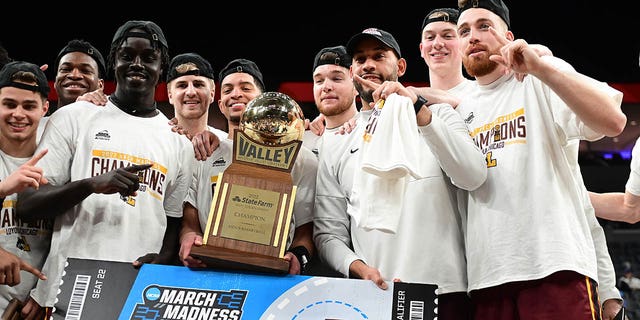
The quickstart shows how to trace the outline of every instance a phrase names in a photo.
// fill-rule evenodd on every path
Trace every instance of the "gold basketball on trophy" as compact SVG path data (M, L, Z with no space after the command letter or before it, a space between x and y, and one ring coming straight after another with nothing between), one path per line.
M248 103L242 115L239 128L252 139L267 145L278 145L285 144L294 140L302 140L305 129L304 126L304 116L301 108L295 101L287 95L279 92L265 92Z
M219 174L203 239L203 246L194 246L190 253L212 267L275 273L288 273L290 262L284 259L290 229L292 225L293 206L296 198L297 187L293 183L291 172L301 146L304 132L304 118L302 110L296 102L285 94L276 92L265 92L248 103L241 117L239 128L234 129L233 150L233 159L229 167Z

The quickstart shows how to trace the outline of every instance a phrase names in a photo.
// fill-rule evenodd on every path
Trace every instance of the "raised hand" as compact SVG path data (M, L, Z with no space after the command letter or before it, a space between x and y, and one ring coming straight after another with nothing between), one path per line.
M535 74L540 64L542 63L538 52L535 50L523 39L511 40L505 35L499 33L493 27L489 27L489 31L502 46L500 50L500 55L491 55L489 59L504 66L509 70L522 74Z
M387 99L391 94L395 93L401 96L407 97L415 101L416 99L416 95L413 91L408 89L398 81L384 81L373 93L374 102L380 99Z
M365 79L358 75L354 75L353 80L354 84L357 88L359 86L363 89L358 91L366 92L373 93L381 84L368 80ZM370 109L374 108L375 104L375 101L372 96L370 99L365 99L373 101L369 103L369 107ZM361 98L363 98L362 95Z
M44 149L22 165L15 171L0 182L0 196L4 197L14 193L20 192L29 187L33 187L35 189L39 189L40 185L48 183L47 179L43 175L43 169L39 167L36 167L37 162L45 156L49 149Z

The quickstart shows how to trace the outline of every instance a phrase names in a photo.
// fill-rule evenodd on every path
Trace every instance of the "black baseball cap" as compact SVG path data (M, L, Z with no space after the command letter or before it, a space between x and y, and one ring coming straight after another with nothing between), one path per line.
M353 57L354 50L360 41L367 38L372 38L376 39L381 42L388 47L394 50L398 58L402 58L400 47L396 40L389 32L376 28L367 28L361 32L351 37L346 46L346 50L349 55Z
M192 75L203 76L215 80L213 68L209 62L197 53L185 53L175 56L170 62L166 80L167 83L179 77L186 75ZM183 69L179 67L186 64L194 64L196 69L191 68L190 70Z
M117 43L119 43L122 38L135 37L140 37L149 39L153 43L158 43L168 49L168 44L164 34L161 28L155 23L151 21L141 20L129 20L119 27L114 36L112 42L112 46ZM144 32L131 32L130 29L138 28L146 31Z
M502 0L468 0L464 3L460 3L463 5L459 7L459 14L468 9L473 8L482 8L491 11L500 17L506 24L508 28L510 28L509 9Z
M455 25L458 20L459 14L458 10L451 8L439 8L431 11L426 15L423 21L421 31L424 30L425 26L433 22L437 22L441 21L445 22L449 22Z
M45 98L47 98L50 90L45 73L35 64L23 61L13 61L6 64L0 71L0 88L9 87L9 86L31 91L38 92ZM32 85L19 82L14 82L12 78L16 73L21 71L33 73L36 77L36 85Z
M61 49L56 59L55 67L55 71L57 72L61 58L68 53L73 52L81 52L86 54L92 57L96 62L98 66L99 77L102 78L106 76L106 72L105 61L100 51L87 41L79 39L74 39L69 41L65 47Z
M230 74L235 73L246 73L251 75L259 83L264 91L265 87L262 74L257 65L252 61L247 59L239 58L240 59L235 59L228 63L220 72L219 77L219 81L222 82L224 78Z
M328 64L332 64L344 67L349 69L352 63L352 58L348 55L346 51L346 47L339 45L340 46L326 47L321 49L316 55L314 59L313 72L319 66Z

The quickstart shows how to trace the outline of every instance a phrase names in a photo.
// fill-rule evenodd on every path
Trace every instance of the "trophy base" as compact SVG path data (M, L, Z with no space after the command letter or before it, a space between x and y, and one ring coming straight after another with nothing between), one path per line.
M267 273L273 273L284 274L288 273L289 267L289 262L281 258L254 253L236 250L223 247L216 247L205 245L201 246L193 246L191 250L191 255L201 260L211 268L218 268L245 271L249 271Z

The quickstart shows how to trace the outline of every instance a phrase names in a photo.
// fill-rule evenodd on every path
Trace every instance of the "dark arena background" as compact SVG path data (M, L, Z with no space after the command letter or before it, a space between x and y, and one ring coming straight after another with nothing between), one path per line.
M6 9L0 22L0 42L14 59L49 65L47 75L52 82L55 74L53 64L59 50L72 38L85 39L94 44L106 58L112 37L118 27L128 19L152 20L162 27L168 41L171 55L187 52L197 52L209 60L217 72L229 61L235 58L247 58L255 61L261 69L268 91L279 91L290 95L302 106L307 118L313 119L317 114L312 95L311 71L314 54L322 47L345 44L352 35L368 27L377 27L392 33L400 44L403 56L408 61L408 72L399 80L408 85L429 85L428 70L419 53L420 29L424 15L436 7L456 7L457 0L433 1L336 1L304 2L268 1L254 2L170 3L162 6L159 2L104 2L92 4L81 2L51 2L41 5L19 2ZM599 192L623 191L629 172L630 152L640 134L640 36L640 20L630 1L616 0L602 2L569 0L561 1L526 1L504 0L510 8L511 28L517 38L548 46L555 55L569 62L579 72L608 83L624 93L623 110L628 118L627 128L620 136L581 144L580 161L585 184L589 190ZM633 270L640 274L640 225L599 220L605 229L611 253L619 278L625 262L629 262ZM226 130L226 123L214 103L210 113L210 124ZM157 97L167 115L172 116L173 112L167 101L165 85L161 84ZM627 299L631 320L637 319L635 299ZM108 74L106 90L109 94L114 88L112 76ZM57 98L54 91L49 98L54 105Z

